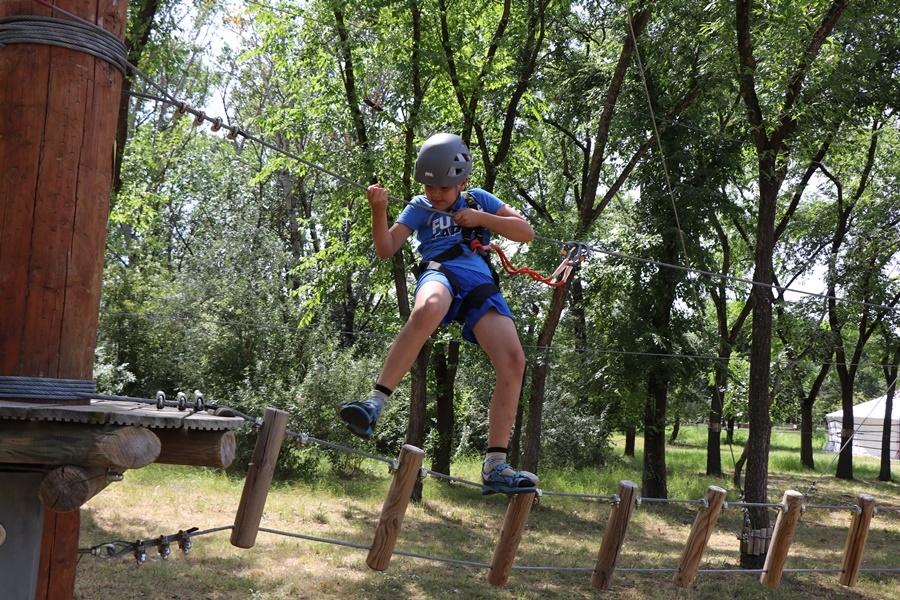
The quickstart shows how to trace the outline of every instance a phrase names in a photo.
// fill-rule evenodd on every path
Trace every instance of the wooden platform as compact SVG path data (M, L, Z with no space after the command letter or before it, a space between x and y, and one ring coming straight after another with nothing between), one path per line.
M217 415L207 412L193 412L189 409L180 412L176 407L166 407L158 410L155 405L124 401L92 400L89 405L47 404L38 404L0 400L0 420L49 421L104 425L139 426L152 429L181 429L215 431L240 429L248 422L244 419L236 416Z

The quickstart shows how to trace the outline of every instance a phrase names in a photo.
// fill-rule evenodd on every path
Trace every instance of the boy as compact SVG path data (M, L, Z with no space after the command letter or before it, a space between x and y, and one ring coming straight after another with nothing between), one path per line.
M421 147L414 169L414 179L425 186L425 196L417 196L401 213L394 224L388 228L388 192L376 184L367 188L367 197L372 213L372 235L377 254L383 259L393 256L415 230L423 260L422 273L418 278L413 311L391 346L381 373L369 398L361 402L349 402L342 405L340 415L352 433L366 439L373 435L375 425L391 394L411 367L424 344L439 325L456 319L462 322L464 339L480 345L488 355L495 369L496 381L489 412L488 448L482 471L483 493L533 491L538 477L526 471L516 472L507 463L507 446L517 407L525 365L525 357L510 310L494 281L492 270L482 255L472 251L464 241L464 233L484 235L487 229L515 242L530 242L534 237L534 230L517 211L484 190L476 189L464 192L472 167L471 156L461 137L443 132L431 137Z

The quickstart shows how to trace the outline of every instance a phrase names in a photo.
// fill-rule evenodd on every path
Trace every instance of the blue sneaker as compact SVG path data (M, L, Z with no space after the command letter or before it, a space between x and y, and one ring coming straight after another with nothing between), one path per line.
M374 432L374 428L383 410L383 405L373 398L369 398L363 401L348 402L341 405L340 417L346 424L351 433L364 439L370 439Z
M499 459L493 459L494 464L486 475L482 468L482 495L488 495L496 493L513 494L536 491L538 477L532 473L525 471L514 471L506 462ZM487 459L484 466L489 466L488 462L492 459Z

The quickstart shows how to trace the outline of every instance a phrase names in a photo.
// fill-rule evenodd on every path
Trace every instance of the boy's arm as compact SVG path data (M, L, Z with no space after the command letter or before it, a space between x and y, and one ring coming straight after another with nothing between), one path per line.
M534 230L524 217L516 209L504 204L495 214L467 208L454 213L454 220L460 226L469 228L480 226L485 228L514 242L531 242L535 236Z
M413 230L402 223L396 223L392 226L388 226L387 206L388 198L386 190L376 184L367 188L367 197L372 213L372 236L376 252L380 258L385 259L394 255L402 246Z

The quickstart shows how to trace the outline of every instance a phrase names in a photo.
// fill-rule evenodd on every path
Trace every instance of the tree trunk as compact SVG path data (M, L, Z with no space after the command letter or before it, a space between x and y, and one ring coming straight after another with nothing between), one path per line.
M753 8L751 0L738 0L735 5L735 26L739 60L738 73L741 97L745 105L757 156L759 194L755 256L754 284L751 294L753 315L748 396L750 431L746 447L747 461L745 498L748 503L767 503L768 457L770 442L770 376L772 321L772 299L770 287L774 280L773 260L775 241L775 225L779 191L784 180L791 150L790 145L797 126L794 113L811 65L849 4L849 0L835 0L826 11L816 29L810 33L809 42L802 56L798 56L785 95L781 112L773 119L770 133L757 93L756 70L752 30ZM769 529L769 511L762 507L750 507L747 514L750 530ZM764 555L752 555L741 551L741 566L747 568L761 568L765 561Z
M632 426L629 426L625 432L625 439L624 456L634 457L635 455L636 429Z
M801 463L805 468L813 470L815 469L814 455L812 446L813 426L813 398L807 397L802 399L800 407L801 419L800 429L801 441L800 453Z
M878 479L887 482L891 481L891 458L891 441L893 425L892 414L894 397L897 388L898 366L900 362L900 344L894 352L893 360L890 366L885 360L882 364L887 385L882 438L882 446L880 468Z
M809 392L801 401L801 447L800 451L801 457L801 464L810 469L815 469L812 439L814 427L813 418L813 407L816 399L830 369L831 363L830 358L821 368Z
M431 349L431 342L427 341L421 350L411 370L411 384L409 420L406 439L406 443L421 449L424 444L427 402L427 371ZM422 498L422 481L420 478L415 484L411 498L414 501L419 502Z
M722 390L719 384L720 375L717 370L711 398L708 429L707 444L707 452L706 475L715 476L722 476L721 450L722 413L724 406L724 402Z
M455 426L454 399L454 383L458 365L460 344L458 340L451 340L446 348L443 344L437 344L433 349L434 376L437 383L436 406L436 437L432 460L432 470L439 473L450 475L453 435Z
M525 443L522 458L522 468L537 474L540 449L541 423L548 366L546 359L542 356L535 365L532 372L532 381L528 405L529 412L525 430ZM569 281L561 286L554 288L550 308L542 330L538 337L537 344L538 348L550 347L564 307L569 287Z
M648 394L645 406L644 431L644 448L642 486L641 492L643 497L660 498L668 498L665 452L666 443L665 436L665 420L667 400L667 381L655 373L650 373L648 384Z
M681 417L680 413L676 413L676 414L673 420L673 426L669 441L672 443L676 442L678 435L680 431L680 425Z
M752 336L748 394L749 432L745 449L747 458L744 495L747 502L758 503L768 503L768 462L771 425L769 416L770 398L769 384L770 377L772 323L772 300L770 286L774 279L773 265L775 220L778 190L780 186L775 184L776 159L768 154L760 157L760 193L755 266L753 281L762 285L754 285L752 290L753 302ZM770 523L768 510L763 507L750 507L747 514L750 530L766 530ZM752 555L742 551L740 564L744 568L762 568L766 554Z

